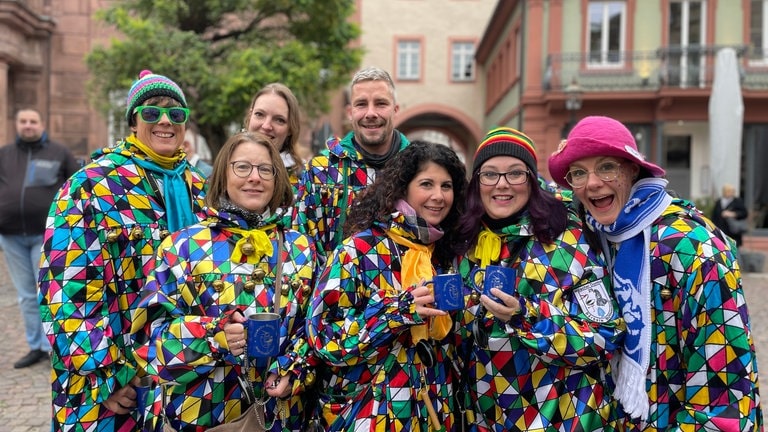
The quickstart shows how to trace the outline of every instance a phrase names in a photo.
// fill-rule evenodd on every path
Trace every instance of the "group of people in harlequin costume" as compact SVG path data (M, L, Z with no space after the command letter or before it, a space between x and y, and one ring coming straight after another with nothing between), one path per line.
M247 110L243 130L231 136L217 154L209 177L187 163L182 145L190 111L182 89L169 78L144 70L128 92L126 118L132 134L113 148L104 149L63 184L51 207L47 222L39 277L42 322L52 346L53 431L208 431L258 410L259 431L429 432L450 431L761 431L763 427L756 358L735 244L688 201L667 194L663 168L646 161L626 127L615 119L593 115L580 120L545 163L529 136L510 127L493 127L478 144L467 167L450 147L420 139L410 141L394 127L399 107L392 78L376 67L361 70L352 78L347 113L352 130L345 136L329 138L326 149L307 161L297 155L300 114L297 99L285 85L272 82L257 92ZM278 313L273 354L254 356L250 316L264 312ZM455 275L464 307L443 311L436 306L436 282L442 275ZM545 165L552 182L539 173Z

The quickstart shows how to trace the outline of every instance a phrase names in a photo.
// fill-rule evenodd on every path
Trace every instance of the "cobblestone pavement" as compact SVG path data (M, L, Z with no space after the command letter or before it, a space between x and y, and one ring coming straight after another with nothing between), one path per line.
M14 369L12 364L29 351L24 334L23 324L18 307L15 289L11 283L3 254L0 250L0 431L15 432L51 432L51 422L50 363L41 362L25 369Z
M13 369L13 363L28 351L24 336L23 327L16 301L15 289L11 285L4 259L0 251L0 348L0 415L0 431L15 432L50 432L51 400L49 380L50 376L50 364L40 363L24 369ZM768 273L748 273L743 276L745 290L750 311L759 363L761 370L760 385L764 395L768 393L768 336Z

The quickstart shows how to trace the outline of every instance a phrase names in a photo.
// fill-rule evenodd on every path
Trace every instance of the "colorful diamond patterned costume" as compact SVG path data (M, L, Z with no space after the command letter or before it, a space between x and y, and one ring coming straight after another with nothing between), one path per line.
M630 431L658 431L675 430L698 431L759 431L763 426L758 387L758 369L748 312L742 287L740 269L734 255L735 246L721 237L717 229L687 201L675 200L652 225L650 241L651 313L652 321L650 365L646 383L650 405L648 420L644 422L627 418L625 427ZM661 291L671 287L671 297L666 301Z
M53 349L52 363L53 427L55 431L134 431L137 419L135 411L128 415L116 415L102 405L112 392L127 385L136 375L130 340L131 311L135 307L146 277L154 267L155 253L163 237L169 233L164 204L155 177L134 161L146 157L129 144L121 142L116 148L102 150L94 154L94 160L74 174L61 188L52 205L47 222L40 271L40 295L42 320ZM184 178L193 201L193 211L203 217L204 180L196 171L185 169Z
M448 431L453 425L452 398L452 384L454 377L451 369L455 352L451 337L430 343L437 359L433 367L426 367L416 353L410 329L426 322L417 314L409 288L401 286L401 258L408 249L398 245L386 235L386 230L395 227L410 234L408 238L415 241L414 229L403 224L404 218L400 214L394 221L375 225L346 239L331 257L318 282L308 317L308 340L325 362L327 375L322 377L320 404L327 431L428 431L428 412L424 401L418 397L420 389L427 390L434 409Z
M459 328L463 345L460 350L462 359L469 357L468 388L477 431L616 431L620 416L616 402L611 396L612 384L609 360L624 332L625 325L613 296L607 270L587 241L577 217L569 212L567 229L550 244L540 242L533 237L528 213L521 216L517 224L491 231L502 239L500 253L490 264L515 268L514 287L521 300L522 313L508 322L502 322L489 313L481 314L479 303L470 296ZM473 248L456 264L466 286L482 292L485 275ZM478 324L489 337L487 348L480 347L472 337L471 329Z
M299 183L298 196L293 217L293 225L294 229L312 236L316 244L320 266L324 265L327 258L342 240L342 229L348 211L356 195L375 180L376 170L366 164L361 153L356 150L352 140L354 135L352 131L342 139L333 136L326 143L327 149L311 159ZM399 144L401 150L409 144L407 137L395 130L396 137L395 144Z
M135 354L140 365L158 376L169 394L166 413L173 427L186 431L202 431L238 417L248 406L241 401L243 389L238 382L244 360L231 354L222 329L233 312L239 310L246 316L252 313L273 311L278 249L282 253L281 297L280 355L270 364L263 358L253 360L249 372L256 398L265 400L267 431L305 431L303 391L313 363L312 350L306 342L304 317L313 282L315 249L307 236L280 226L283 216L279 212L264 220L260 226L272 245L272 255L265 254L253 263L244 255L238 260L232 259L245 230L253 229L240 217L228 212L209 209L209 218L200 224L188 227L174 234L162 244L156 270L149 278L134 318ZM292 395L285 401L269 397L264 390L264 382L270 371L293 380ZM283 245L278 248L278 229L284 233Z

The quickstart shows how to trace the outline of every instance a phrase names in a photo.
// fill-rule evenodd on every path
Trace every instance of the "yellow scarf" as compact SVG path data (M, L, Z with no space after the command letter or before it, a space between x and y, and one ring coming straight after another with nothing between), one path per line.
M483 228L479 235L477 244L474 251L475 257L480 259L480 268L485 269L491 262L499 259L501 248L501 238L496 234L486 228Z
M232 261L236 263L241 263L244 255L246 256L246 262L252 264L257 264L264 255L271 257L273 253L273 246L268 236L264 231L274 228L276 224L272 224L249 230L230 227L225 228L234 233L242 235L242 237L237 241L231 256ZM245 254L242 249L245 244L250 244L254 249L253 253L249 254Z
M434 244L427 246L415 243L396 233L391 229L387 231L388 237L398 244L409 248L402 257L401 262L401 286L407 286L418 285L422 279L429 281L436 274L431 262L432 252L434 248ZM447 336L452 326L452 321L450 316L445 316L429 317L429 325L425 324L415 326L411 328L411 337L414 344L420 340L426 339L429 337L435 340L441 340Z
M130 143L139 149L143 153L148 156L150 160L151 160L164 169L173 169L179 161L186 157L185 153L178 148L174 155L169 157L160 155L153 150L150 146L143 143L134 135L130 135L124 140L129 143Z

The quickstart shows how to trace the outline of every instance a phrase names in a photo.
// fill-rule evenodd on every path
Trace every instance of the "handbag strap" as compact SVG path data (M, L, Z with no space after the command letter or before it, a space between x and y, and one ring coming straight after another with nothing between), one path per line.
M279 314L280 312L282 279L283 257L284 238L283 231L278 228L277 231L278 236L277 257L274 285L273 300L273 312Z
M246 355L243 356L240 381L242 391L247 392L246 399L249 404L253 407L258 407L264 415L257 419L258 425L265 430L271 429L272 425L266 425L266 417L264 410L267 400L256 399L256 395L250 377L250 362ZM279 315L280 313L282 277L284 237L282 229L277 228L278 239L275 276L273 287L273 312ZM272 362L272 358L267 358L267 369Z
M277 231L278 239L276 263L275 273L275 277L273 285L273 304L272 308L273 312L279 315L280 311L282 282L284 236L282 230L278 228ZM246 355L243 362L242 376L246 382L250 384L249 375L249 367L250 365ZM268 358L267 364L271 364L271 358ZM252 387L250 392L253 393Z
M273 284L273 302L272 311L279 315L280 313L281 296L283 259L284 238L283 231L278 228L277 230L278 241L275 274L275 278ZM250 363L245 355L243 360L242 379L250 385L249 372ZM268 358L267 364L271 364L271 358ZM249 389L255 397L252 387Z

